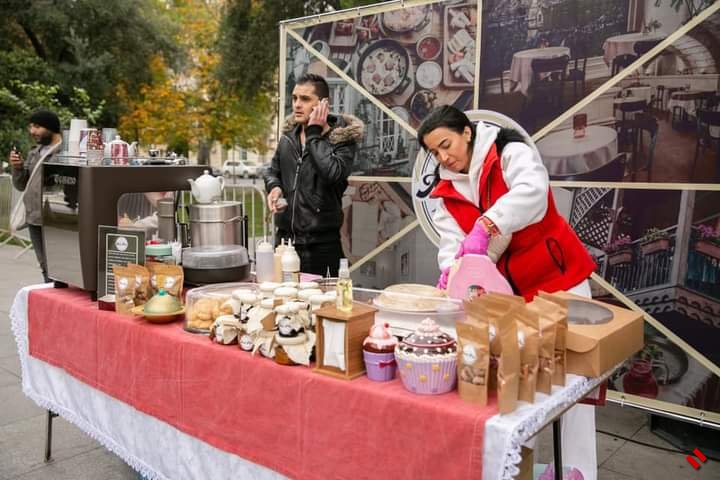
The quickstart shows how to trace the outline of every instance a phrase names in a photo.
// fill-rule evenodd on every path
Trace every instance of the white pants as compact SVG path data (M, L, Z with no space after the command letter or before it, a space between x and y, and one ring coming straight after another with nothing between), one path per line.
M564 465L578 468L583 475L585 480L597 480L597 459L595 417L595 406L578 404L566 412L561 419L562 443L562 460ZM580 296L591 298L591 292L589 280L585 280L569 290L567 292Z
M567 411L561 418L562 450L562 461L564 466L579 468L585 480L597 480L597 455L595 421L595 406L578 404ZM579 296L591 298L591 293L589 280L585 280L567 291ZM534 448L535 441L530 441L525 447Z

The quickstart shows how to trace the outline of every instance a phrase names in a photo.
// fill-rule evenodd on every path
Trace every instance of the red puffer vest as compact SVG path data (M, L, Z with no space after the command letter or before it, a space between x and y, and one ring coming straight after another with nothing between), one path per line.
M548 194L548 206L544 218L540 221L514 233L510 244L497 263L498 268L507 279L515 292L530 302L539 291L553 292L570 289L589 277L596 267L594 262L573 230L558 212L555 206L551 190ZM477 219L501 197L509 191L503 177L501 159L497 152L497 148L494 144L486 156L480 180L479 190L481 206L477 207L456 191L451 181L442 179L431 193L432 197L443 199L445 207L466 234L471 231Z

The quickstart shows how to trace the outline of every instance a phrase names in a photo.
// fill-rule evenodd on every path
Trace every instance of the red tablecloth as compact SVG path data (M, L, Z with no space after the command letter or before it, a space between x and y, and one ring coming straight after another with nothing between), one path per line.
M86 383L216 447L264 465L293 478L314 479L407 478L420 479L481 478L484 422L497 411L494 402L484 409L462 402L455 391L441 396L421 396L407 393L398 380L377 384L364 377L348 382L320 375L304 367L282 367L263 357L254 357L234 347L215 345L205 337L185 333L181 324L153 325L134 317L99 310L84 291L43 289L30 292L28 317L30 355L61 368Z

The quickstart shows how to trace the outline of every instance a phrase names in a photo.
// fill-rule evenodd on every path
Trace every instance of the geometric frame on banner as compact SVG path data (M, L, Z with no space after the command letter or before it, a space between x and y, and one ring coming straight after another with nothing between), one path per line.
M495 78L488 81L489 74L484 77L483 64L490 72L491 68L481 61L483 27L487 24L483 18L483 4L493 5L492 1L473 0L460 3L456 1L448 2L440 0L399 0L347 10L325 13L304 18L287 20L280 23L280 41L278 133L281 127L285 112L288 71L287 52L291 41L308 54L312 62L318 62L335 78L375 110L379 111L385 120L415 139L418 120L411 115L403 115L405 109L386 104L382 98L369 92L358 78L353 78L352 71L356 67L357 55L351 51L354 47L351 42L342 47L349 51L353 61L342 63L335 58L329 58L329 42L341 46L338 25L343 22L350 30L374 32L375 22L380 24L379 35L376 40L386 37L394 37L387 25L377 21L384 15L409 9L421 10L435 16L438 11L444 13L446 19L441 34L432 34L440 38L444 49L448 49L449 39L452 29L449 18L461 11L466 18L475 22L474 48L474 58L467 63L473 70L470 76L474 81L466 88L469 100L464 110L491 109L482 103L486 84L501 91L508 82L507 75L508 69L501 66L499 73L493 72L500 79ZM653 8L645 0L624 0L625 3L607 0L599 3L627 5L627 18L621 18L628 23L620 33L639 31L639 25L647 37L637 37L642 40L658 38L653 42L646 42L649 46L633 55L626 55L632 59L623 68L611 75L587 94L581 90L580 98L569 105L563 105L552 120L534 130L530 130L532 139L536 143L556 132L571 121L576 114L585 112L617 90L627 90L626 82L633 80L638 90L649 89L640 83L649 76L650 65L657 72L666 60L664 53L672 49L675 42L679 42L705 21L711 22L711 15L719 15L720 1L710 5L690 18L678 21L669 10L669 0L650 14L644 10ZM677 192L685 198L689 194L693 199L695 192L720 192L720 183L679 183L671 181L651 182L649 169L647 182L631 181L604 180L562 180L557 177L551 181L551 187L566 189L574 195L579 191L596 191L599 196L615 194L615 203L604 209L614 212L619 210L616 205L618 197L622 197L622 192ZM592 280L613 298L627 307L643 313L647 325L681 349L692 362L707 370L711 375L720 379L720 366L680 337L649 312L633 301L630 296L614 286L608 279L603 277L601 271L593 274ZM683 419L692 419L720 429L720 408L712 411L618 391L608 391L608 399L622 404L636 406ZM390 250L405 238L414 235L422 235L418 218L406 215L403 223L390 234L378 239L377 244L372 243L354 258L351 270L354 274L374 266L375 260L385 252ZM371 182L383 186L386 194L392 196L399 192L402 197L404 188L413 194L410 186L413 180L412 174L393 175L387 172L377 175L365 172L359 175L352 174L350 182L367 184ZM562 20L552 19L552 12L542 11L532 20L539 23L548 19L562 24ZM653 21L656 25L667 24L676 24L672 31L664 32L667 36L657 34L659 30L653 30ZM619 218L613 218L606 227L608 240L612 238L613 228L618 228ZM313 38L313 29L330 31L330 40L323 36L320 41ZM402 43L414 33L410 31L395 35ZM614 59L609 59L608 49L603 45L605 60L608 69L612 60L614 70ZM443 83L434 89L440 90L447 81L447 72L443 71ZM514 79L517 75L514 55L511 74ZM677 110L673 107L671 113L674 130ZM614 101L610 99L615 116L615 103L622 103L622 97ZM609 254L601 252L605 266L609 260ZM657 100L654 94L647 99L654 104ZM585 87L585 68L583 64L583 91ZM677 237L677 241L686 243L690 240ZM550 35L547 47L552 48L552 39ZM720 59L715 59L715 65L720 67ZM407 105L413 106L415 95ZM720 297L713 300L720 306ZM652 14L658 15L656 19L648 18ZM612 39L619 39L624 35L616 35ZM668 96L675 101L675 97L671 92ZM591 68L600 68L604 65L595 65ZM686 87L687 96L692 92ZM368 38L372 37L373 33L367 33ZM660 109L664 108L660 99ZM688 179L694 180L692 173ZM717 77L708 75L708 79ZM446 62L444 55L441 61ZM447 14L453 9L452 15ZM579 66L576 59L575 67Z

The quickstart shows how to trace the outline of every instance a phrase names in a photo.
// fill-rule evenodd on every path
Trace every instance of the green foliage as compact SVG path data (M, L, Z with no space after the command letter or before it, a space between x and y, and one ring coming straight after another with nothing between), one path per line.
M120 2L110 2L103 0L62 0L46 1L6 0L0 3L0 14L4 20L0 24L0 51L15 50L26 58L41 62L42 70L31 78L44 84L59 86L55 96L61 104L70 107L77 87L85 90L95 103L105 100L106 106L99 121L102 125L114 126L123 107L115 95L118 84L124 85L129 92L137 92L139 86L152 80L146 67L151 58L159 54L167 58L169 63L179 57L179 52L171 39L175 28L163 9L164 3L154 0L124 0ZM10 77L27 81L27 77Z
M0 52L0 71L9 73L0 77L0 155L4 158L9 150L14 146L25 152L33 145L27 131L29 115L34 111L40 109L48 109L57 113L63 126L67 128L72 117L85 117L91 122L96 121L103 111L104 103L93 101L84 89L72 86L67 94L61 95L61 87L56 83L51 75L43 75L44 67L42 60L16 49L10 51ZM46 82L41 82L36 78L44 78Z
M220 38L218 46L221 58L218 74L221 81L227 88L244 97L253 97L259 92L269 93L277 90L276 73L279 62L279 42L278 23L281 21L329 11L355 7L380 2L368 0L315 0L297 1L275 0L230 0L225 9L220 29Z

